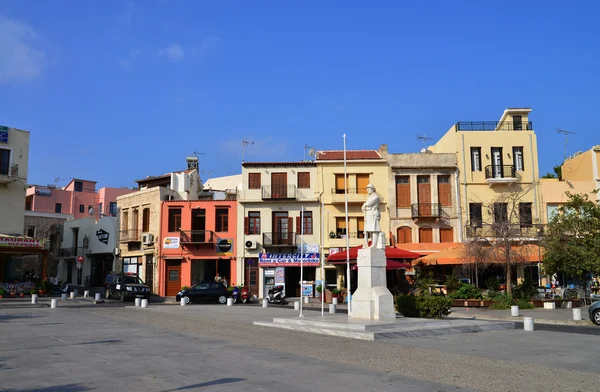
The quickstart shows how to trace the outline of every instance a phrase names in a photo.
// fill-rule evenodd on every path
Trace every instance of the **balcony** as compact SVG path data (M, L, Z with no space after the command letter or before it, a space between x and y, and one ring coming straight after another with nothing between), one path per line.
M518 181L518 176L517 178L515 167L510 165L490 165L485 167L485 178L487 183L491 186L495 184L510 184L514 183Z
M130 229L126 230L121 230L120 233L120 243L137 242L141 242L141 232L135 229Z
M0 168L0 184L9 183L18 180L19 165L15 164L8 167Z
M491 238L504 239L508 238L519 239L539 239L542 234L543 236L544 225L525 223L522 225L519 223L512 224L506 223L499 223L487 224L472 222L472 225L466 224L466 237L471 239L482 238Z
M523 122L511 122L503 121L505 122L491 121L477 121L473 122L458 122L456 125L456 131L510 131L533 130L533 126L531 121Z
M193 244L198 246L201 245L209 245L215 247L218 241L219 241L219 237L213 231L209 230L181 230L180 233L180 243L183 245L189 245Z
M368 196L366 189L362 189L348 188L348 203L364 203ZM344 189L332 188L331 191L331 202L335 204L341 203L345 203L345 193ZM380 194L380 202L384 202L382 197Z
M263 200L295 200L297 196L296 195L296 186L292 185L276 186L265 185L261 187L261 194Z
M68 247L66 248L61 248L59 253L59 257L66 258L73 258L83 254L84 248L80 247Z
M275 232L273 233L263 233L263 239L262 243L263 247L295 247L297 244L297 234L293 232Z
M441 218L443 213L441 204L435 203L414 203L411 207L411 213L412 219L424 219L428 218L437 219Z

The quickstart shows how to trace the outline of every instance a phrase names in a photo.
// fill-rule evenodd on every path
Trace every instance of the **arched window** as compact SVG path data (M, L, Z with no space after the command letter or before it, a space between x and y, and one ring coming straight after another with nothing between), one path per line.
M404 227L399 227L397 230L397 243L412 243L412 230L410 227L402 226Z
M433 234L432 236L433 231L431 227L422 227L420 228L419 229L419 242L422 243L433 243Z
M439 228L440 234L440 242L443 243L454 242L453 228L448 226L444 227Z

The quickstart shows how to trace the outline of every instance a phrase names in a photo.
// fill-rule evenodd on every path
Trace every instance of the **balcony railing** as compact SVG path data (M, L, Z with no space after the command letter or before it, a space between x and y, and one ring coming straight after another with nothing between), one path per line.
M516 179L516 171L514 166L510 165L490 165L485 167L485 176L486 180L495 179Z
M297 242L297 234L293 232L273 232L271 233L263 233L263 246L279 247L292 246L296 246Z
M500 223L488 224L477 222L471 222L471 224L465 224L467 238L494 238L498 239L504 238L533 239L543 237L544 225L527 223L528 222L511 224L505 223Z
M442 208L441 204L435 203L414 203L411 207L411 215L413 219L420 218L438 218L442 217Z
M348 194L353 194L351 195L360 194L364 194L366 199L367 192L366 188L364 189L348 188ZM337 188L332 188L331 191L332 194L339 194L344 195L345 193L344 189L342 187L341 189Z
M183 244L209 245L214 246L218 242L219 238L213 231L209 230L181 230L180 233L180 243Z
M0 183L6 183L18 180L19 164L15 164L10 166L0 169Z
M120 243L135 242L141 242L141 233L139 230L133 229L128 229L126 230L121 230L120 233Z
M531 121L523 122L513 122L483 121L479 121L471 122L461 121L456 124L457 131L494 131L498 130L507 131L533 130L533 126Z
M296 199L296 186L294 185L275 186L269 185L265 185L261 187L262 192L261 192L263 200L275 200Z
M344 239L347 237L351 239L364 238L364 232L352 232L345 234L347 233L333 233L333 232L329 234L329 238L332 239Z
M60 257L66 258L71 257L75 257L83 254L84 252L84 248L80 247L68 247L66 248L61 248L59 254Z

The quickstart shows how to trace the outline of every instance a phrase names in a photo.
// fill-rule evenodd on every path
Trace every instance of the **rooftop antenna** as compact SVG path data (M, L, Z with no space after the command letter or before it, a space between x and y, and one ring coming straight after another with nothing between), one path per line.
M207 179L210 179L210 174L214 173L214 170L204 170L204 168L201 172L202 176L203 175L206 173L208 174L207 177Z
M426 152L427 148L427 144L428 140L436 140L433 138L428 138L425 134L423 135L418 135L417 138L418 139L422 141L424 145L423 150L422 148L421 152Z
M557 128L557 133L560 134L564 134L565 138L564 153L564 161L562 162L566 161L567 157L567 151L568 135L574 134L576 133L572 132L560 129L561 128Z
M316 154L316 149L312 147L311 147L307 144L305 144L304 147L304 161L306 161L306 157L307 151L308 149L308 155L312 157L314 157Z
M254 142L248 139L249 138L244 138L242 141L242 164L244 161L244 148L248 145L254 145Z

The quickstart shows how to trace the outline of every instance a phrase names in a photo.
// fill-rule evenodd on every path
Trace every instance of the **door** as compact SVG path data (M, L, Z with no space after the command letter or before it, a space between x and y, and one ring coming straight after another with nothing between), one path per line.
M192 232L191 234L192 242L199 243L203 243L207 242L205 237L206 237L205 233L206 221L205 209L193 209L192 212L191 228Z
M153 280L154 264L153 255L146 255L146 265L145 272L146 270L145 281L146 285L149 287L152 292L154 291L153 284Z
M495 147L491 149L492 158L493 170L492 170L494 179L495 178L501 178L503 177L502 166L502 148Z
M181 261L168 261L166 269L166 296L176 296L181 288Z
M417 179L418 188L417 186L418 199L419 217L427 217L431 216L431 188L430 183L429 176L418 176Z
M258 295L258 275L259 277L258 260L256 259L246 259L245 268L245 284L249 289L251 293Z
M68 260L67 263L67 282L71 284L73 284L73 260Z
M287 173L271 173L271 198L278 199L287 198Z
M273 245L279 245L292 244L291 239L294 233L290 233L290 228L292 227L292 223L289 221L293 218L288 218L288 212L281 212L273 212Z

